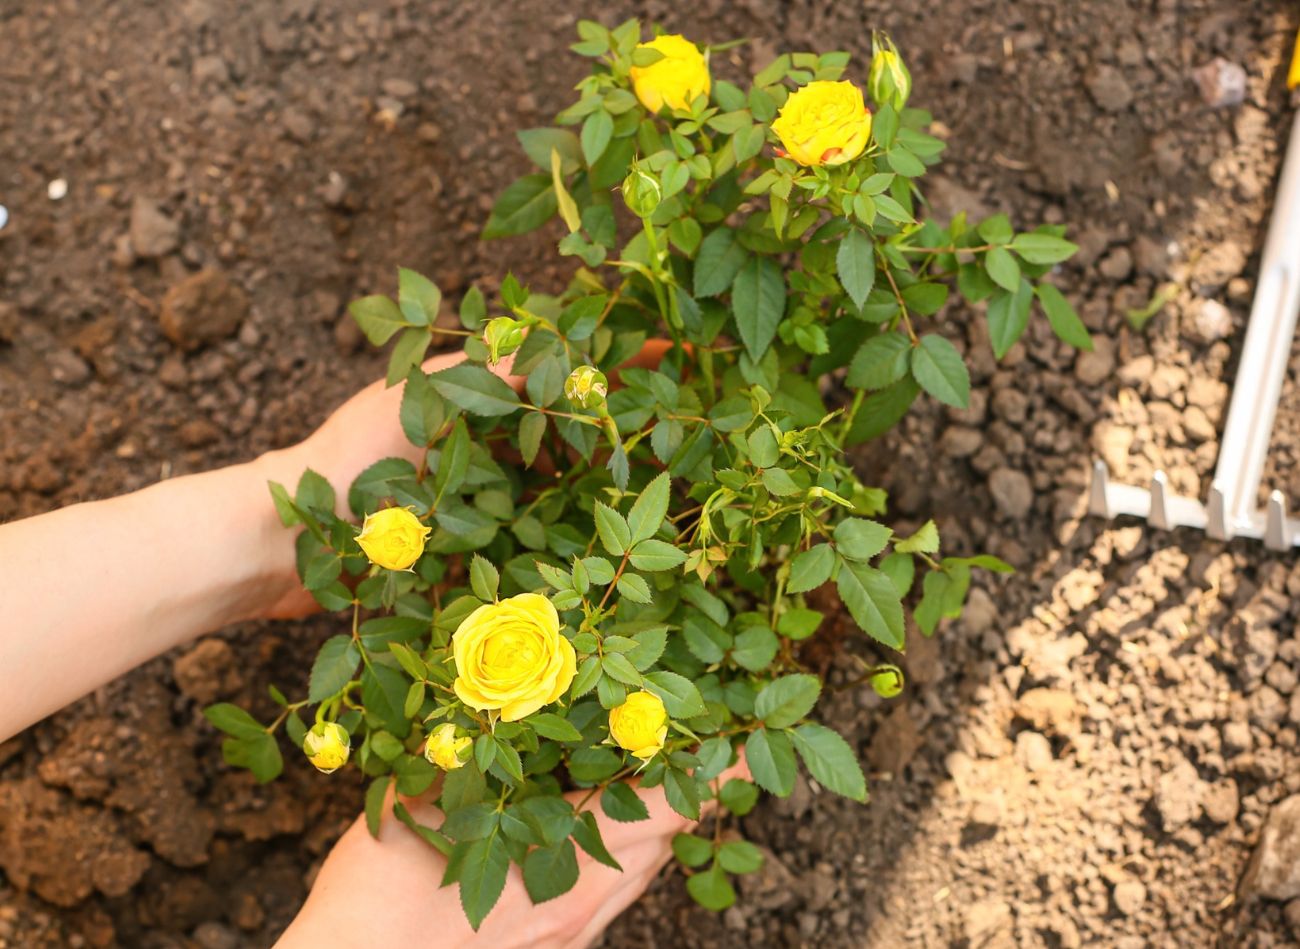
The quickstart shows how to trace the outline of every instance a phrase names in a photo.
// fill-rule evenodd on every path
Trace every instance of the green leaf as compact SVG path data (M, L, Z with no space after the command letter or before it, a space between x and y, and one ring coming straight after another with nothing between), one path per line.
M798 493L803 490L788 472L781 468L768 468L763 471L762 480L764 485L770 493L779 497L785 497Z
M992 298L988 304L987 315L990 338L996 358L1001 359L1022 336L1028 324L1030 308L1033 296L1032 290L1028 282L1022 279L1015 293L1001 293Z
M351 302L347 308L368 340L375 346L382 346L401 329L410 325L395 302L385 295L372 295Z
M425 373L421 371L413 371L408 375L403 392L400 409L400 421L404 432L411 443L418 446L427 446L433 441L445 422L446 412L445 404L432 385Z
M700 816L700 795L699 786L694 776L676 768L671 768L665 772L664 787L666 800L674 811L690 820L698 820Z
M779 445L771 426L767 424L761 424L746 439L751 463L757 467L764 468L776 465L779 459Z
M256 740L266 733L266 728L258 722L244 709L229 703L218 703L204 709L203 714L217 729L235 738Z
M762 672L771 664L779 649L779 642L773 631L764 626L755 626L746 629L737 634L731 654L732 660L743 668L756 672Z
M531 466L535 461L539 451L542 438L548 425L546 416L540 412L527 412L520 421L519 430L519 446L521 455L526 465Z
M968 370L960 354L949 340L936 334L926 334L921 337L917 346L912 350L911 365L913 376L925 391L944 404L964 409L969 402L970 382Z
M767 685L756 695L754 715L770 728L786 728L803 719L812 709L820 695L821 685L818 677L808 674L796 674L780 677Z
M481 366L464 362L431 375L432 383L439 394L461 408L473 414L490 417L508 415L520 406L520 401L514 390L500 378Z
M775 261L766 257L752 257L738 272L732 286L732 310L741 339L753 360L759 360L769 347L784 314L786 290L781 268Z
M685 719L704 714L706 710L702 696L693 682L678 674L665 670L661 670L644 674L644 688L658 695L663 702L670 718Z
M596 816L592 811L583 811L575 823L572 833L573 838L583 850L599 862L616 870L622 870L621 865L609 852L603 840Z
M744 874L755 872L762 867L764 857L758 847L748 841L742 840L733 840L725 842L719 852L718 859L719 864L729 873Z
M429 330L422 327L405 329L399 337L391 353L386 375L386 385L390 387L405 379L414 367L421 363L431 339Z
M636 633L631 637L636 644L634 648L625 654L639 672L644 672L658 660L664 651L667 640L667 626L655 626Z
M486 318L486 303L482 291L476 286L471 286L463 296L458 313L462 326L469 330L477 330Z
M986 219L978 225L977 230L980 236L989 243L999 245L1006 244L1012 240L1014 231L1006 214L997 214Z
M1027 262L1040 265L1053 264L1069 258L1078 250L1078 246L1065 239L1048 234L1036 232L1017 235L1008 245Z
M906 596L912 587L915 571L915 562L910 554L900 553L892 553L881 561L880 570L888 576L898 591L900 598Z
M499 735L493 737L497 747L495 758L496 762L501 768L517 785L523 782L522 762L517 750Z
M497 568L483 557L475 554L472 559L470 568L471 588L477 597L486 602L494 602L497 598L500 577Z
M1077 348L1088 351L1093 350L1093 341L1087 329L1071 304L1056 287L1050 284L1042 283L1036 287L1035 292L1054 332L1061 340Z
M808 638L818 629L824 618L823 614L815 610L797 607L784 612L777 623L777 630L781 635L794 640L800 640Z
M933 554L939 550L940 539L937 527L933 520L929 520L910 537L895 543L894 548L897 553L920 553Z
M881 571L861 563L845 560L839 572L838 589L842 600L859 626L873 638L891 648L902 651L904 644L904 626L900 595L892 581Z
M601 795L601 806L605 814L613 820L625 823L648 819L649 813L644 802L630 785L619 781L608 786Z
M829 579L835 560L833 547L823 542L797 555L791 564L790 578L787 584L787 592L792 594L807 592L820 586Z
M1020 269L1011 253L1003 247L995 246L988 251L984 261L986 270L990 278L997 284L1007 290L1014 292L1019 285L1020 277Z
M859 802L865 802L867 797L866 780L854 750L837 732L818 724L809 722L798 726L792 733L795 747L811 775L824 787L836 793Z
M597 501L594 508L596 528L602 544L609 553L615 556L622 556L631 546L631 531L627 521L618 512L601 502Z
M581 132L580 140L582 155L590 168L603 155L612 135L613 129L613 120L609 113L601 109L594 112L585 119Z
M438 831L418 823L401 801L395 801L393 807L393 813L402 823L445 857L450 857L454 846L450 840Z
M719 801L722 806L737 816L743 816L750 812L756 804L759 796L758 789L752 782L737 778L731 778L723 787L719 796Z
M551 155L553 151L558 152L563 160L562 171L566 174L571 174L579 169L581 158L581 151L578 138L571 132L561 129L544 127L516 131L516 135L526 154L536 167L544 171L549 171L551 167Z
M284 485L273 481L267 481L268 487L272 496L274 505L282 525L286 527L292 527L302 522L293 501Z
M636 569L654 572L670 570L684 563L688 556L683 551L669 543L655 539L646 539L633 547L629 561Z
M907 377L868 397L858 411L846 440L849 445L855 445L880 436L893 427L906 413L920 391L920 387L911 377Z
M870 338L858 350L850 364L845 380L847 386L874 390L885 388L906 376L911 361L912 345L903 333L890 331Z
M874 243L868 235L856 227L851 227L840 241L836 259L839 281L857 308L861 309L875 282Z
M462 416L457 418L450 434L442 444L434 480L434 486L440 500L445 495L455 494L465 481L468 472L471 449L470 438L465 418Z
M693 868L698 867L709 861L713 855L713 846L711 841L701 837L685 833L678 833L672 838L671 847L673 853L677 860L685 866Z
M746 742L746 760L755 783L764 789L780 797L787 797L793 789L796 775L796 766L794 753L789 736L783 731L760 728L750 734Z
M579 231L582 226L580 213L574 200L565 187L562 168L563 159L558 150L553 150L551 154L551 163L552 185L556 198L558 212L571 233Z
M371 836L377 838L380 832L382 817L382 807L391 779L390 775L383 775L376 778L370 783L365 796L365 804L364 808L366 824Z
M726 227L718 227L705 236L696 255L694 274L694 297L701 298L715 296L724 292L731 287L736 276L747 259L747 253L740 244L735 231Z
M310 675L308 701L315 704L337 695L352 678L360 661L360 653L350 636L341 634L330 638L322 646L312 667Z
M576 742L582 740L581 733L566 719L556 714L543 712L535 714L525 719L526 723L531 725L537 733L543 737L558 741L569 741Z
M669 476L667 472L662 472L648 484L635 501L627 516L627 523L630 531L629 547L654 536L659 529L667 512L670 494Z
M725 910L735 903L736 894L721 865L716 862L709 870L689 877L686 882L688 893L698 904L707 909L715 911Z
M498 900L504 887L510 860L503 837L498 831L489 836L465 845L464 857L458 863L459 894L462 907L472 928L476 931Z
M529 852L523 863L523 879L530 898L535 905L555 898L569 891L577 882L579 871L574 844L566 839L552 846L535 848Z
M843 521L835 527L834 534L836 549L840 555L851 560L868 561L882 551L892 537L892 530L877 522L859 518L851 518Z
M628 685L639 686L642 681L642 677L632 664L626 655L618 653L608 653L601 660L603 671L609 676L617 681Z
M399 308L408 321L423 326L433 326L439 313L442 295L438 287L430 280L417 272L404 268L399 268Z
M556 213L558 205L550 173L535 173L519 178L506 188L496 201L482 235L484 239L488 239L523 234L538 228Z
M732 747L729 739L724 737L715 737L704 740L696 754L700 761L700 766L695 770L696 777L705 780L711 780L717 776L730 765L733 755Z

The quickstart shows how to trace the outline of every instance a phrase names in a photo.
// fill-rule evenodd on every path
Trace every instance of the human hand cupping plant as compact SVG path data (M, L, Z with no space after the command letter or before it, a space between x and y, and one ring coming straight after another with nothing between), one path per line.
M885 492L859 482L844 449L886 432L922 392L948 405L965 406L971 383L960 351L935 329L953 286L968 303L985 303L990 339L999 358L1023 335L1036 299L1060 338L1089 346L1082 323L1044 275L1075 250L1056 226L1017 234L1004 214L976 223L959 214L947 227L917 217L920 181L944 145L925 132L930 116L906 105L912 80L892 44L879 36L869 77L870 109L840 53L782 55L744 87L709 76L707 54L679 36L644 42L636 20L611 30L584 20L575 50L596 62L557 127L520 132L523 148L540 170L508 185L491 213L485 236L519 235L559 216L566 231L558 250L582 263L562 294L534 293L507 275L495 315L476 289L459 303L467 361L429 374L420 368L442 298L431 280L402 270L397 301L378 295L355 301L351 312L376 346L395 338L387 381L404 384L398 418L414 453L378 461L352 481L346 503L363 527L337 516L330 480L307 470L294 492L272 485L285 524L302 525L297 558L304 585L325 609L344 611L351 626L326 642L312 667L307 697L289 703L269 729L229 705L208 712L228 735L226 758L268 780L281 769L276 726L326 766L336 761L346 732L357 767L371 778L365 817L376 833L390 789L416 796L445 771L438 826L424 826L399 803L392 813L445 856L472 926L486 918L515 862L531 899L549 901L575 885L578 848L612 866L589 804L620 822L644 818L645 806L624 780L634 775L690 820L709 799L734 816L752 809L759 789L789 795L799 759L822 787L864 801L867 785L853 749L834 730L809 719L823 686L800 658L822 621L830 587L884 657L903 648L907 612L925 634L961 610L973 568L1009 569L993 556L943 557L933 522L902 538L884 522ZM735 898L728 876L758 867L755 847L719 836L676 839L691 894L706 907L723 908ZM901 687L897 667L862 660L882 695ZM655 337L670 341L658 367L623 365ZM744 748L754 781L717 779ZM522 394L496 377L489 367L512 355ZM313 732L300 714L314 705Z

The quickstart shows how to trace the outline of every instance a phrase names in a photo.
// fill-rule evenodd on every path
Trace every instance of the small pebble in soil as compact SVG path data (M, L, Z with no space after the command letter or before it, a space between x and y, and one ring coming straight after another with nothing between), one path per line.
M57 178L50 181L47 186L47 194L49 199L53 201L58 201L63 199L68 193L68 182L62 178Z
M1192 74L1203 100L1211 107L1218 108L1238 105L1244 101L1247 90L1247 78L1245 70L1239 65L1228 61L1219 56L1198 69Z

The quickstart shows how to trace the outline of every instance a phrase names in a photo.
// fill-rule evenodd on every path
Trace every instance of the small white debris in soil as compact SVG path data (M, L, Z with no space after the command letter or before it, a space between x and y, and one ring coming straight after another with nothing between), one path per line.
M1228 61L1219 56L1194 71L1193 77L1206 104L1215 108L1235 106L1243 103L1247 92L1247 74L1240 65Z
M0 230L4 229L8 222L9 214L7 208L0 204Z
M67 195L68 189L68 182L62 178L58 178L49 182L47 189L47 194L50 200L54 201L58 201L62 199Z

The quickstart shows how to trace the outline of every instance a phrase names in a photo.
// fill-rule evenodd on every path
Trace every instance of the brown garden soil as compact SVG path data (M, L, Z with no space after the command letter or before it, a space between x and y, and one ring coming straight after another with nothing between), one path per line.
M1275 946L1300 942L1300 907L1261 899L1239 882L1271 805L1300 790L1300 649L1293 636L1300 573L1294 555L1086 518L1082 499L1094 455L1135 483L1162 467L1180 491L1202 496L1209 482L1290 111L1282 82L1295 20L1282 0L958 0L782 3L777 0L703 0L687 4L581 4L608 23L636 13L703 41L753 38L714 61L721 75L763 65L780 49L846 48L863 58L872 26L890 29L913 64L917 101L931 106L952 148L929 190L937 213L1005 209L1020 223L1068 222L1083 251L1056 276L1098 338L1095 353L1077 356L1039 327L997 365L974 312L951 308L944 325L975 364L972 406L962 413L919 404L899 432L859 453L862 470L888 489L902 530L934 514L952 552L992 551L1019 568L1010 579L979 577L965 618L909 645L907 691L888 703L861 685L832 691L822 710L860 749L872 778L872 802L862 808L801 780L789 800L766 802L741 823L769 858L720 916L693 907L671 871L608 932L606 946ZM566 102L584 64L566 52L577 15L551 3L414 3L403 0L178 0L174 3L14 0L0 4L0 199L12 216L0 239L0 518L10 520L250 457L300 438L383 365L342 314L349 297L392 288L399 263L433 274L453 304L472 283L492 294L508 267L538 288L559 289L567 268L548 252L555 233L487 246L476 239L495 191L526 166L512 131L543 123ZM294 692L332 619L237 627L151 663L0 746L0 941L9 946L267 947L292 917L325 853L360 806L362 784L346 771L326 779L292 758L283 779L265 788L225 766L200 706L218 698L265 708L268 682ZM1268 479L1300 500L1300 397L1293 375L1284 397ZM1211 109L1192 76L1216 55L1248 71L1245 103ZM1123 318L1171 282L1174 301L1139 334ZM161 305L166 292L205 268L215 272L177 292L203 301L203 317ZM845 654L831 657L831 682L849 683L856 664Z

